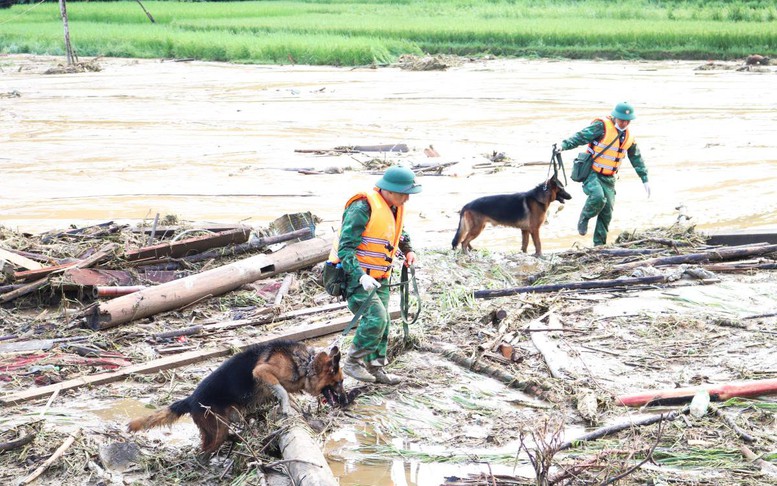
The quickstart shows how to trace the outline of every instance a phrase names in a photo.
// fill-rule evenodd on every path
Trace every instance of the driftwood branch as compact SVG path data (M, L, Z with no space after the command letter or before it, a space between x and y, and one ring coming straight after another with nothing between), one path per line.
M699 253L695 253L665 257L660 257L616 265L612 268L616 270L627 270L642 266L670 265L688 263L705 263L711 261L729 260L777 252L777 245L765 245L759 244L733 248L720 248Z
M717 416L723 420L741 439L747 442L755 442L756 438L742 430L739 426L737 426L733 419L724 413L720 408L712 406L711 407L715 414Z
M777 477L777 467L770 463L762 459L751 450L745 445L740 446L740 450L746 459L752 462L760 468L763 473L769 476L773 477Z
M608 436L626 429L641 426L654 424L665 420L670 421L675 419L689 411L689 407L685 407L681 409L663 414L654 415L635 421L629 421L613 425L600 428L592 432L579 437L570 441L566 441L559 446L559 451L568 449L573 447L578 443L596 440L603 437Z
M23 485L29 484L39 477L50 466L63 455L67 450L75 441L81 430L77 431L70 434L70 435L56 451L40 466L31 474L21 480L18 484Z
M488 364L468 357L460 351L450 348L428 347L424 347L423 351L438 353L457 364L474 372L486 375L501 381L512 388L514 388L544 400L546 393L546 389L540 384L532 380L525 381L514 375L505 371L503 367L492 366Z
M655 276L637 277L632 277L608 280L596 280L532 286L519 287L495 290L480 290L474 292L474 297L486 299L513 295L519 293L548 292L571 290L618 287L645 284L650 284L663 283L667 281L667 277L662 275Z

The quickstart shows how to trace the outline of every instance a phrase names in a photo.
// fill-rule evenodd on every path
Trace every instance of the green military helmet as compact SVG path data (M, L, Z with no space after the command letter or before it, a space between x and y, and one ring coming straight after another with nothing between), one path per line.
M421 192L422 188L421 185L415 183L415 175L409 168L398 166L392 166L386 170L381 179L377 181L376 186L381 189L397 193L408 194L415 194Z
M611 114L614 118L624 120L632 120L636 118L635 113L633 107L630 103L626 102L621 102L616 105Z

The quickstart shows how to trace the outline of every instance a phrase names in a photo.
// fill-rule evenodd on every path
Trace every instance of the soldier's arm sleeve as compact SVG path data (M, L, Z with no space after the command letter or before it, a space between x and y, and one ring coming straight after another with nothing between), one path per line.
M365 230L370 217L371 210L369 205L366 200L361 200L353 203L345 209L340 235L338 251L338 257L341 261L344 271L349 275L358 275L359 277L364 273L358 263L356 256L356 248L361 243L362 235Z
M601 138L604 134L604 124L600 121L595 121L590 125L567 139L563 140L562 145L562 150L569 150L579 146L588 144Z
M627 153L630 162L643 183L648 182L648 171L646 167L642 158L641 153L638 146L635 141L628 150Z

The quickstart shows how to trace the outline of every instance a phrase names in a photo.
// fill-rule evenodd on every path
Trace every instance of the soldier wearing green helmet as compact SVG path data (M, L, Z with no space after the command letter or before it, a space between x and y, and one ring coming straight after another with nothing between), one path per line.
M623 159L627 157L643 183L644 188L649 199L651 193L648 181L648 173L633 135L630 130L630 122L636 118L633 106L627 102L621 102L614 107L609 117L594 119L590 125L572 136L554 145L554 149L558 152L585 145L587 149L578 155L576 162L581 162L583 167L591 171L581 179L587 199L581 212L577 227L580 235L587 234L589 220L596 217L596 225L593 236L594 245L605 245L614 207L615 195L615 177Z
M373 190L356 194L346 202L339 236L335 241L327 265L341 265L345 275L345 296L350 310L356 315L367 300L343 368L343 373L360 381L388 384L396 384L402 381L400 377L385 372L390 320L388 309L389 295L389 279L395 254L398 248L405 256L404 265L412 266L417 261L409 237L403 228L404 206L411 194L421 193L421 186L415 182L415 175L409 168L393 166L386 170L382 177L376 182Z

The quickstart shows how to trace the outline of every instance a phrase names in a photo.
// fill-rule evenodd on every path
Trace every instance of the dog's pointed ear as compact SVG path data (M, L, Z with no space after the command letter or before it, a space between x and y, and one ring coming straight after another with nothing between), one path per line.
M330 350L329 357L331 359L332 373L335 374L338 372L341 355L339 348L335 346Z

